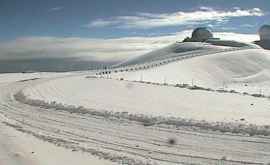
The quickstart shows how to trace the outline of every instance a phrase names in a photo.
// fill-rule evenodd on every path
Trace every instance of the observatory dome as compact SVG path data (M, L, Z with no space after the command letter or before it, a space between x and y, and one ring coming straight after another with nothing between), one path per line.
M270 40L270 25L263 25L259 30L260 40Z
M196 28L192 33L192 39L193 41L202 42L207 40L214 37L213 36L213 35L211 31L205 27L198 27L200 28Z

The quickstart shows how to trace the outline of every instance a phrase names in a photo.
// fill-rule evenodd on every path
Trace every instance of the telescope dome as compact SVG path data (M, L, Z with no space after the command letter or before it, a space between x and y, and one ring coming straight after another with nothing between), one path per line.
M192 37L193 41L202 42L207 40L211 38L213 38L213 34L212 33L208 28L204 27L198 27L200 28L196 28L192 33Z
M270 40L270 25L263 25L259 30L260 40Z

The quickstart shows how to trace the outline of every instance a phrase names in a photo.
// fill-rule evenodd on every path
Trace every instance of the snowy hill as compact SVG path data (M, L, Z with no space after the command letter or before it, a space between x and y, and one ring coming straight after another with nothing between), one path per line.
M175 116L215 122L220 121L232 122L239 119L244 116L253 123L260 124L265 124L270 121L261 118L268 114L265 107L251 107L256 109L255 113L249 114L250 104L255 101L254 97L249 98L245 96L230 94L219 94L202 91L194 91L186 89L176 89L172 87L167 88L165 87L138 84L133 82L127 82L103 79L97 80L92 76L86 78L83 76L69 79L67 83L66 79L61 80L51 81L23 90L26 97L36 100L43 100L48 103L56 101L65 105L81 106L103 110L111 110L117 112L128 112L137 114L156 115L167 116L165 117ZM120 65L127 65L127 67L116 68L115 70L107 71L105 75L99 75L102 77L109 77L117 80L122 79L132 81L137 81L150 82L162 84L187 84L214 89L224 88L233 89L238 92L247 92L251 95L261 93L266 94L270 94L268 88L270 85L270 60L269 51L264 50L252 45L247 44L243 46L235 48L230 46L218 46L206 43L198 42L189 42L187 43L176 43L165 48L142 56L138 58L127 61ZM153 61L166 60L178 56L188 57L180 59L160 65L152 65ZM192 104L192 100L196 100L200 103L198 107ZM151 67L148 68L138 67L140 62L143 66L151 65ZM202 105L205 107L205 112L198 111ZM222 42L223 44L229 44L234 42ZM267 105L267 101L258 104ZM164 111L165 107L169 107L169 111ZM211 119L207 114L212 113ZM186 101L179 103L179 99ZM148 111L144 107L151 107ZM233 109L229 114L223 115ZM259 86L265 88L259 90ZM234 102L229 98L233 98L236 102ZM224 100L230 100L224 104ZM133 101L132 97L136 97ZM263 116L258 115L263 113Z
M202 55L211 53L216 52L225 51L229 50L233 48L257 48L259 47L253 44L249 44L233 41L214 40L210 40L206 42L177 42L166 47L161 49L156 50L146 54L139 56L134 57L136 58L131 58L115 66L116 67L120 67L134 65L142 64L151 62L165 60L170 58L174 58L178 57L191 55L196 54Z
M269 93L268 88L270 81L270 51L259 48L251 44L236 48L229 46L215 46L211 44L201 43L179 43L177 48L185 46L186 49L181 49L182 53L175 53L175 45L156 51L150 53L135 59L131 59L130 61L126 61L125 64L134 64L135 62L157 60L155 59L167 58L179 55L188 56L187 54L191 53L192 58L186 58L175 60L167 64L134 71L114 73L110 75L113 78L123 78L127 80L130 80L154 82L174 84L180 84L184 83L188 84L192 84L205 87L218 88L222 88L227 87L232 89L248 91L254 93L258 93L259 87L262 88L265 92ZM182 51L188 49L192 51Z

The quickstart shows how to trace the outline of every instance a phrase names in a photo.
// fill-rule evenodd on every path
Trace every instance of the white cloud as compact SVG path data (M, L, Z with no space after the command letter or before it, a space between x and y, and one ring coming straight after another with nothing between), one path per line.
M244 34L229 32L221 32L213 34L215 35L215 37L224 39L225 40L232 40L246 42L252 42L258 40L259 40L259 36L256 34Z
M122 28L151 28L169 26L173 26L191 24L200 24L209 21L221 21L219 22L225 21L231 18L237 17L252 16L263 16L264 12L259 8L245 9L235 8L231 10L226 11L222 10L216 10L212 8L203 6L196 11L188 12L182 12L182 11L171 13L163 13L159 14L155 13L139 13L133 16L120 16L114 17L107 19L97 19L84 26L91 28L92 27L106 27L106 26Z
M251 28L257 26L253 24L243 24L239 26L246 28Z
M0 60L9 59L11 60L16 59L46 58L57 58L66 57L64 58L73 57L89 59L93 58L102 60L111 59L116 59L114 60L125 58L128 56L133 56L145 53L154 49L164 46L168 44L174 40L176 40L176 35L171 36L151 37L133 37L113 39L96 39L74 38L67 38L45 37L33 37L19 38L15 40L5 43L0 43Z
M50 8L49 10L50 12L63 10L65 8L62 6L58 6L56 7Z
M198 8L201 10L210 11L214 10L212 7L202 6Z
M120 60L132 56L140 55L148 52L155 49L161 48L172 43L176 41L182 41L186 37L191 35L192 30L188 30L180 32L170 35L150 37L129 37L113 39L96 39L74 38L43 37L33 37L19 38L15 40L8 42L0 43L0 60L28 59L39 58L66 58L73 57L85 59L106 60ZM234 33L221 32L213 34L216 36L225 39L230 39L243 41L250 42L258 39L259 37L255 34L244 34Z

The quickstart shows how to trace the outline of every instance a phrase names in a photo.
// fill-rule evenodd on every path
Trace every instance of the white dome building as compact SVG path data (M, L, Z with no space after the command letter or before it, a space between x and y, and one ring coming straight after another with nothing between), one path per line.
M192 33L192 41L201 42L205 41L211 38L213 38L213 34L212 33L208 28L204 27L198 27L200 28L196 28Z
M259 30L260 39L261 41L264 40L270 40L270 25L263 25Z

